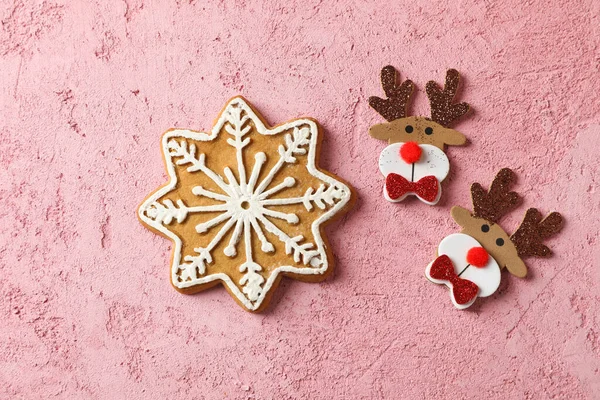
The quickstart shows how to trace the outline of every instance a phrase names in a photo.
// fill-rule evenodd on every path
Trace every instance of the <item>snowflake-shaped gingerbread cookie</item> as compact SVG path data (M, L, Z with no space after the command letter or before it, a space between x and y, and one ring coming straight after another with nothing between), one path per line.
M162 149L170 182L150 195L139 207L138 217L151 229L175 242L171 270L171 280L176 289L185 293L195 293L221 282L241 305L251 312L264 309L282 275L305 281L320 281L332 270L331 257L324 240L322 229L325 223L348 208L352 196L350 188L336 177L318 169L316 164L319 150L318 124L312 119L297 119L271 129L245 99L237 96L228 102L210 133L176 129L166 132L162 139Z

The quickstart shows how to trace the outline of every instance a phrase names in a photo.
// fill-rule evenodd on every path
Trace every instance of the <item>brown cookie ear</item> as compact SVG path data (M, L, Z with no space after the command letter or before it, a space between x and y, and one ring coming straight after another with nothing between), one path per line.
M524 278L527 274L527 268L525 264L522 259L517 256L510 259L506 261L506 267L511 274L519 278Z
M452 103L458 87L460 78L458 71L454 69L447 70L444 88L443 91L435 81L429 81L426 86L426 92L430 101L431 113L431 119L441 125L447 127L455 120L466 114L469 110L469 105L464 102L456 104Z
M451 210L451 215L455 222L463 228L470 224L473 219L473 217L470 211L462 207L458 206L453 206Z
M381 70L381 82L385 93L388 98L384 99L374 96L369 98L369 105L373 108L389 122L398 119L406 117L409 100L414 88L413 81L407 80L398 85L397 82L397 70L392 66L388 65Z
M390 140L394 135L395 131L392 125L388 123L378 124L374 125L369 128L369 135L373 138L381 140Z
M444 133L443 131L444 137L444 144L449 145L459 146L465 144L467 140L465 136L461 133L453 129L447 128L446 127Z

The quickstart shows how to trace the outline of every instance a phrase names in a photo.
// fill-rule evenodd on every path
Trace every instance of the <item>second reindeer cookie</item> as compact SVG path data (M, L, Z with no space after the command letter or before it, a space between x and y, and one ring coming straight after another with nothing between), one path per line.
M435 283L447 286L450 290L450 299L457 309L466 309L474 303L477 297L487 297L496 292L501 280L501 270L505 268L513 275L521 278L527 275L527 267L522 259L530 256L545 257L551 255L551 250L542 242L561 231L563 224L563 217L557 212L552 212L545 217L535 208L528 209L519 228L510 236L497 222L520 203L521 199L517 193L509 190L516 177L512 170L505 168L500 170L487 191L478 183L474 183L471 188L473 212L455 205L451 211L452 218L462 227L461 233L452 234L443 239L438 247L436 259L427 266L425 272L426 278Z
M178 129L168 131L162 138L162 150L170 182L150 195L138 209L139 219L153 231L173 240L174 246L170 277L173 286L183 293L194 293L221 283L246 310L259 311L265 307L283 275L306 281L320 281L332 271L332 255L324 237L323 226L351 206L352 190L337 177L318 168L318 156L320 144L319 129L316 121L307 118L294 120L272 128L267 126L262 117L240 96L228 102L209 133Z
M387 140L390 145L385 148L380 155L379 164L380 171L385 176L384 196L388 201L397 202L404 200L408 195L414 195L423 202L432 205L437 204L441 196L441 181L445 179L449 172L449 161L444 151L445 145L462 145L467 141L464 135L448 127L452 122L468 112L470 106L466 103L453 104L459 81L459 73L453 69L448 70L443 91L434 81L429 81L426 86L426 91L431 107L431 117L417 116L408 116L408 104L415 85L411 81L397 82L397 72L393 66L385 66L381 72L381 82L387 98L371 97L368 103L389 122L370 127L369 133L373 138Z

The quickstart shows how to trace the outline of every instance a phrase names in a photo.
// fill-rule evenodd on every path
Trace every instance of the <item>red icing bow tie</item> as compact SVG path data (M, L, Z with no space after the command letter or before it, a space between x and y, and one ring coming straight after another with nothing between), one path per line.
M386 178L386 188L388 196L393 200L395 200L403 196L408 193L414 193L422 199L428 202L432 202L437 198L439 188L438 181L435 176L427 176L422 178L416 182L411 182L402 176L395 173L390 173Z
M475 283L458 277L455 271L451 259L446 255L441 255L433 263L430 269L430 276L435 279L449 281L452 285L451 291L456 303L462 305L468 303L476 297L479 289Z

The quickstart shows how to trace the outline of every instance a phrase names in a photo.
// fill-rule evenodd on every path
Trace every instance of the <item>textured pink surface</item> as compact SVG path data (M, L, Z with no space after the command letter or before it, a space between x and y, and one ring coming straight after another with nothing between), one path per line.
M5 1L0 4L0 127L0 226L0 398L180 398L233 399L332 398L366 399L383 398L600 398L600 248L598 244L600 220L598 141L600 136L599 1L480 1L328 2L308 0L274 5L240 0L209 4L199 1ZM335 275L320 285L283 281L268 312L255 316L242 310L222 288L192 296L179 295L169 284L170 243L141 227L134 211L145 195L166 180L158 144L162 132L173 126L207 129L227 98L242 93L273 123L304 115L316 117L325 129L323 166L352 182L360 196L355 210L328 230L338 261ZM463 313L453 309L446 290L426 281L422 273L442 237L459 229L448 214L452 204L470 206L469 185L475 180L487 184L501 166L514 167L520 178L516 189L527 197L522 207L503 222L507 229L515 228L527 206L561 210L568 222L562 235L550 242L556 256L548 260L530 260L530 277L522 281L505 274L499 292ZM393 205L382 199L377 159L385 144L367 137L369 125L383 121L366 103L367 96L383 94L377 78L381 67L390 62L423 90L427 79L442 81L446 68L456 67L464 76L462 96L476 111L457 127L472 141L468 147L449 149L452 169L441 204L432 208L415 200ZM423 91L417 93L414 112L429 112Z

